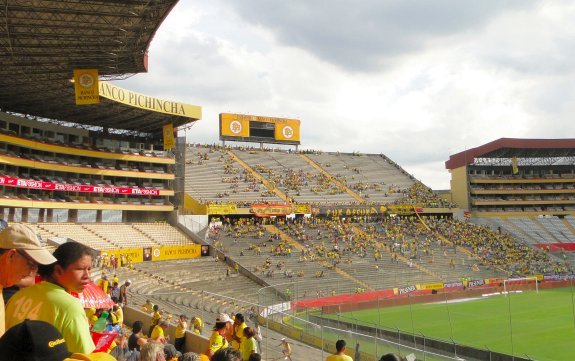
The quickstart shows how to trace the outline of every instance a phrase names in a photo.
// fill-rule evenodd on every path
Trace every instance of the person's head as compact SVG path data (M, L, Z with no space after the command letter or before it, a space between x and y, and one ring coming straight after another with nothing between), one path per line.
M243 314L239 313L238 312L235 316L234 323L237 324L242 324L245 320Z
M182 356L180 357L180 361L199 361L201 360L199 355L197 353L193 352L189 352L182 354Z
M336 343L336 349L338 353L345 351L346 347L346 342L343 340L338 340Z
M220 313L217 318L216 321L217 322L233 323L234 321L230 318L228 314L224 313Z
M187 321L187 316L183 314L182 313L179 317L181 321Z
M68 291L78 292L82 292L84 288L90 281L90 273L92 265L92 252L90 248L82 244L74 242L68 242L59 246L54 252L54 256L57 261L52 264L40 267L39 272L42 277L61 286Z
M390 353L389 353L382 356L381 357L379 361L405 361L406 359L396 354Z
M142 321L135 321L133 324L132 328L132 332L135 334L139 333L143 330L144 324Z
M261 361L262 359L261 355L257 353L252 353L249 358L248 361Z
M159 321L158 325L165 330L167 329L169 325L167 321L166 320L163 320Z
M158 305L154 305L153 307L153 311L158 311L159 310L159 306Z
M146 302L146 304L151 304L151 303L150 299L147 299Z
M39 265L47 265L56 262L56 258L49 253L41 244L33 230L27 226L20 224L14 224L3 229L0 233L0 284L3 288L12 286L24 278L36 272Z
M226 329L227 323L225 322L220 322L216 321L216 322L213 329L215 331L221 331Z
M257 333L255 328L249 326L244 328L243 333L246 338L249 339L255 336L256 334Z
M228 348L224 348L220 349L214 353L211 359L211 361L242 361L242 356L240 352L230 347Z
M176 349L174 345L167 343L164 346L164 355L166 360L170 360L178 355L178 351Z
M140 352L139 361L166 361L164 351L164 346L162 343L153 341L147 343L141 348Z
M2 356L2 360L19 361L61 361L73 354L68 351L67 344L61 333L52 325L43 321L38 321L26 320L9 329L0 339L0 353Z
M127 279L124 284L127 288L128 287L132 284L132 281L128 279L128 281Z

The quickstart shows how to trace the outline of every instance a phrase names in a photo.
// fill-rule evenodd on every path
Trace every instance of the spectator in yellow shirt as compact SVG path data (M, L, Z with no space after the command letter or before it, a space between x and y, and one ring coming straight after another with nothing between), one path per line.
M150 339L154 341L160 342L164 344L166 343L166 340L164 332L168 327L168 322L164 320L161 320L153 329L150 336Z
M174 345L177 351L183 352L184 347L185 343L185 333L187 329L187 316L186 316L182 314L179 318L177 328L176 326Z
M232 348L237 349L235 350L240 350L240 346L241 344L245 339L244 330L247 326L245 322L243 314L239 313L238 312L235 316L234 320L233 329L233 333Z

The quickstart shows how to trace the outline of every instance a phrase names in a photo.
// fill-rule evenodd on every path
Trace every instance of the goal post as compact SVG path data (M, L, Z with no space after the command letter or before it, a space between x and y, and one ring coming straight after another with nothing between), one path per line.
M538 278L535 276L528 276L526 277L510 278L503 281L504 293L507 294L514 291L521 290L521 291L526 290L535 290L537 294L539 293L538 284Z

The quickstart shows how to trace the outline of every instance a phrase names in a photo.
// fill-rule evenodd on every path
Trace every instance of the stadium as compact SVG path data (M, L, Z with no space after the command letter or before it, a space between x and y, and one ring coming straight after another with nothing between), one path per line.
M121 87L123 78L147 71L148 47L178 0L109 2L10 1L0 12L7 21L1 36L0 147L0 218L11 224L22 223L31 227L51 250L66 242L79 242L94 250L93 282L113 276L130 282L128 303L124 309L124 326L141 319L147 330L153 319L150 310L141 308L148 300L159 306L170 325L167 332L174 340L177 315L200 318L206 323L202 332L186 331L185 350L202 354L207 347L211 327L221 313L245 315L249 325L261 327L260 350L264 360L284 360L280 342L285 337L292 346L293 360L321 360L334 351L337 339L346 339L353 360L371 361L390 351L415 360L569 360L573 313L573 268L575 244L575 139L517 139L503 138L451 155L444 167L451 175L450 191L433 191L384 154L306 150L299 119L221 112L219 122L220 144L196 144L177 134L202 119L202 106L144 95Z

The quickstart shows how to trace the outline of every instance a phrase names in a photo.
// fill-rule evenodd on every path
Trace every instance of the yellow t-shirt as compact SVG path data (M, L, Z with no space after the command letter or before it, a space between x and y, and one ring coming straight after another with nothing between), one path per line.
M117 318L117 323L121 325L123 324L123 309L120 307L118 307L118 308L114 313Z
M178 323L178 324L175 331L175 338L181 338L185 337L185 333L187 328L187 323L185 322L181 322L183 323Z
M219 332L215 331L213 331L209 341L208 347L210 351L214 353L220 349L222 348L226 348L228 347L228 343L224 336L222 336Z
M159 311L157 311L153 314L151 322L152 325L157 325L159 321L162 317Z
M237 350L240 350L240 344L245 340L244 331L244 330L247 326L245 322L244 322L239 325L234 325L234 336L240 339L240 342L238 342L234 339L232 342L232 347Z
M162 327L158 325L154 326L154 327L150 336L151 339L155 340L159 338L164 336L164 331Z

